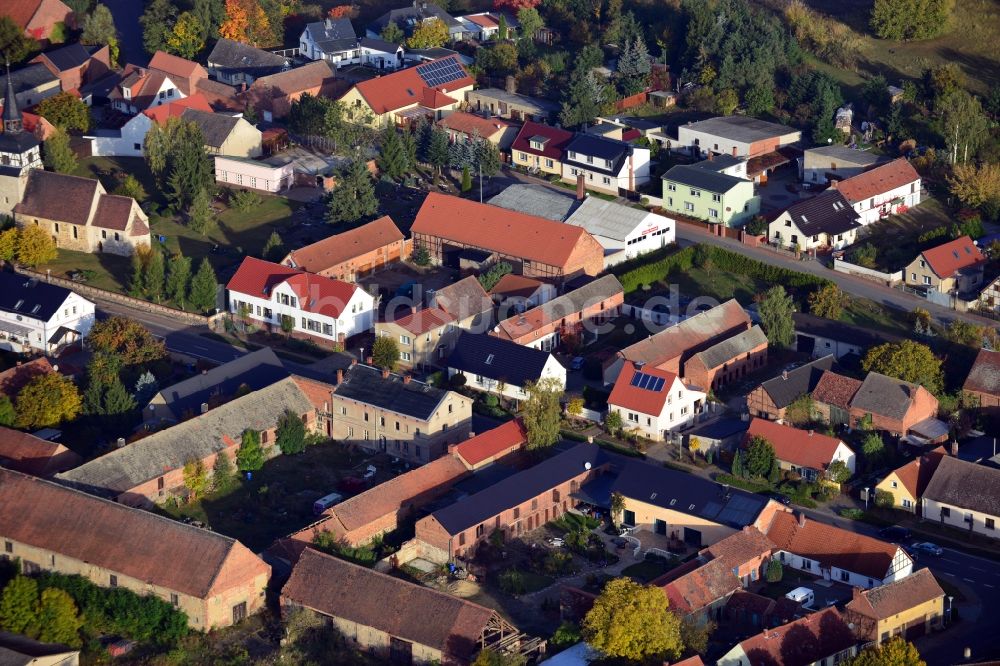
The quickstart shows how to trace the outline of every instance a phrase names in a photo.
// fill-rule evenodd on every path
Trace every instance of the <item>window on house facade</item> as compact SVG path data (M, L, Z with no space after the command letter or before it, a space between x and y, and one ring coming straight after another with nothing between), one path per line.
M111 574L109 578L109 586L113 588L118 586L118 579L116 575L112 574Z
M984 522L985 528L991 530L995 529L995 519L991 518L986 518Z
M694 211L694 207L693 203L689 202L685 202L684 205L684 209L689 212L690 212Z
M942 507L941 510L941 515L943 518L947 518L951 516L951 511L949 507Z
M476 528L476 537L478 538L483 536L485 532L485 525L481 523Z
M411 344L411 339L410 337L405 335L401 335L400 340L401 344L407 345Z
M177 607L179 604L179 599L177 594L171 592L170 597L170 602L173 606Z
M458 535L458 541L460 546L464 546L466 542L465 532L463 532Z
M13 553L13 543L10 541L5 541L4 545L4 549L6 553Z
M712 201L715 202L721 202L721 195L716 193L712 193Z

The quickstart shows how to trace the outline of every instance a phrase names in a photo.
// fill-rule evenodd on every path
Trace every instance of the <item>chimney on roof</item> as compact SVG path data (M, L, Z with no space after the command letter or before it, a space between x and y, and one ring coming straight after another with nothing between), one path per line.
M516 81L515 77L512 75L508 75L505 80L505 91L510 94L516 94L517 90Z
M388 368L383 368L381 372L383 380L384 379L388 379L390 374L390 372Z
M830 180L829 183L829 189L836 190L838 189L838 181L836 180Z
M584 177L582 173L577 175L576 192L576 200L581 201L586 197L586 191Z
M126 445L126 441L124 437L119 437L116 442L116 447L118 448L122 448Z
M712 161L714 161L714 153L711 151L709 151L707 156L707 160L711 162Z
M798 521L799 527L805 527L806 521L806 517L804 513L800 511L798 514Z
M813 436L814 432L812 429L809 429L808 432L808 436L811 437Z
M783 370L782 373L782 378L783 380L787 380L788 378L788 374L787 370Z
M373 358L372 356L368 356L366 359L366 364L371 365L373 365Z
M959 449L959 445L957 441L953 441L950 446L950 453L952 457L957 457Z
M21 360L16 362L16 367L20 367L22 364Z
M352 367L356 365L358 361L354 358L352 358L350 364Z
M853 587L852 590L852 600L857 600L861 598L862 596L862 592L860 588L858 587Z
M201 402L200 409L201 414L205 414L209 410L209 406L208 403L202 403Z
M403 377L403 384L406 385L410 383L412 379L412 378L410 374L405 374Z
M338 369L336 372L336 384L338 385L343 382L343 369Z

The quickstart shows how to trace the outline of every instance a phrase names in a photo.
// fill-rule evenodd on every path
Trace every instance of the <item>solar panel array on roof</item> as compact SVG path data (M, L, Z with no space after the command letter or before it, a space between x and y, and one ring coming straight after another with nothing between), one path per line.
M428 87L435 87L455 81L464 78L466 74L456 58L448 58L435 61L416 66L416 70Z
M638 371L633 374L630 385L655 392L660 392L664 386L665 380L662 378L649 375Z
M731 525L745 525L753 522L754 518L760 510L760 504L749 499L749 498L733 495L728 501L723 509L718 515L718 522Z

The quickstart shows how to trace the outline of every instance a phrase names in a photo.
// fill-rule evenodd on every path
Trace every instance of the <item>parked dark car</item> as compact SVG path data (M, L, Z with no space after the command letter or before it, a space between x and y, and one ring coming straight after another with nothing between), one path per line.
M908 541L912 536L909 530L900 526L889 526L880 530L878 534L882 538L894 542L899 542Z

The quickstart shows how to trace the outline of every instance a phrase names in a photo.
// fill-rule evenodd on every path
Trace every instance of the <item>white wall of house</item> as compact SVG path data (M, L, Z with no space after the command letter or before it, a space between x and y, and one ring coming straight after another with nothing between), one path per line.
M858 202L854 203L854 208L862 219L862 224L867 225L897 212L900 207L910 208L919 204L921 200L921 183L919 179L912 182Z
M308 335L330 341L338 341L372 329L374 325L375 308L373 297L362 289L355 288L349 301L344 305L340 316L336 318L302 310L299 306L298 296L287 283L282 283L272 288L270 298L229 290L229 306L232 313L238 313L240 304L245 303L250 308L249 319L262 323L280 327L283 316L288 315L294 320L294 332Z
M976 533L995 539L1000 538L1000 516L996 516L966 509L955 505L943 503L923 496L921 499L922 515L924 519L967 531L971 530Z
M824 568L818 561L803 557L787 551L779 551L772 557L787 567L810 573L814 575L821 576L826 580L830 580L865 589L869 589L903 579L913 573L913 562L901 548L897 548L896 554L892 563L884 578L878 579L836 567Z
M403 58L403 50L400 46L395 52L389 52L362 45L360 48L360 64L373 67L377 69L394 71L402 66Z
M292 164L276 166L265 163L239 159L230 159L224 156L215 156L215 180L219 183L269 192L279 192L294 186L294 168Z
M142 157L144 140L153 122L148 116L140 113L132 118L121 127L119 136L90 136L92 156L121 156Z
M562 169L562 176L565 181L575 183L579 174L584 174L585 188L617 195L620 189L635 189L649 182L650 176L650 159L649 150L645 148L633 147L631 157L625 160L617 174L608 174L590 169L586 160L586 156L577 153L575 159L568 156L572 153L567 152L563 160ZM594 158L595 163L604 161Z
M500 394L500 382L495 379L455 369L456 368L448 368L449 378L459 373L466 377L466 386L475 390L489 393ZM566 369L551 354L536 382L548 378L556 379L561 389L565 390L567 373ZM527 393L523 386L505 382L503 385L502 396L519 401L527 399Z
M768 237L770 241L786 247L793 248L800 246L802 250L808 250L827 247L834 249L841 249L856 242L858 229L854 228L840 234L832 235L825 233L807 236L802 232L792 220L787 210L770 223Z
M622 406L609 403L609 412L613 411L620 414L624 429L637 430L645 437L657 441L665 440L665 433L673 432L680 428L693 423L706 398L706 393L685 387L676 377L669 391L670 396L659 414L648 414L634 411Z
M174 83L169 77L164 77L162 82L151 102L146 106L142 108L138 108L131 99L124 99L116 98L112 103L113 108L129 115L134 115L148 109L157 107L187 97Z
M55 350L47 343L61 326L77 332L82 339L88 334L95 320L95 304L72 291L53 316L47 321L35 318L28 313L0 312L0 349L18 352L29 351L48 353Z

